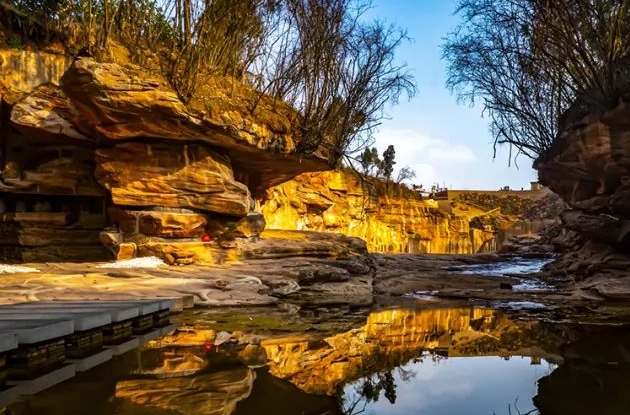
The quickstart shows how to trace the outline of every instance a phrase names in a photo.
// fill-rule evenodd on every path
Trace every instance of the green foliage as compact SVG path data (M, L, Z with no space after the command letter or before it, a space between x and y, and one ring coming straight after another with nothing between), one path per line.
M366 148L363 152L359 157L359 161L364 175L373 175L375 171L379 169L381 164L381 161L379 157L378 150L374 147L370 148Z
M381 176L387 180L391 180L393 172L394 166L396 164L395 159L395 150L393 145L389 145L385 151L383 152L383 156L379 171L379 176Z

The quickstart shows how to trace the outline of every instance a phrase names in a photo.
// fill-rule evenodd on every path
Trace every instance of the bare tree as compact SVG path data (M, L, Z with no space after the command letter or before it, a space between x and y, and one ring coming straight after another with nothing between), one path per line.
M395 183L399 184L406 180L412 179L416 177L416 172L408 166L403 166L399 171L396 178Z
M363 16L372 3L362 0L287 0L277 29L269 39L267 49L274 57L265 61L268 65L262 91L291 104L300 114L300 126L302 135L299 152L308 153L323 147L329 150L332 165L336 165L344 156L357 153L372 144L372 131L383 119L383 109L386 102L395 102L403 92L411 96L416 92L412 76L394 60L395 49L406 39L405 33L399 29L376 22L366 23Z
M621 90L618 67L630 50L628 0L461 0L456 10L463 22L447 38L442 52L449 63L447 86L457 93L459 99L473 103L480 100L490 120L490 128L496 144L507 144L516 150L515 157L522 154L533 159L547 152L559 129L559 122L571 116L567 111L571 107L573 114L577 109L575 103L578 95L582 101L578 104L606 106L617 99Z
M143 65L149 62L167 78L183 102L190 103L215 76L246 79L249 72L254 74L250 83L260 90L257 99L246 98L242 102L254 113L262 101L268 106L270 98L288 103L296 111L285 111L301 134L297 151L305 155L325 149L332 167L373 143L372 132L384 117L383 109L386 103L395 103L402 94L412 95L416 92L412 76L395 58L395 51L406 38L405 32L393 26L367 21L365 13L371 6L371 0L65 0L12 0L28 14L45 2L49 7L48 20L61 30L72 25L81 29L80 38L94 56L109 59L116 43L129 50L133 62Z

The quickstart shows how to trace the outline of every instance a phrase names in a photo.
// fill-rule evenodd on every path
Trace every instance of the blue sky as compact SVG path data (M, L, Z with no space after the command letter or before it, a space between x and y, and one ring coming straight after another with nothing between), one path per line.
M406 62L418 85L418 93L411 101L403 100L397 105L386 109L389 120L384 121L376 134L376 146L381 153L390 144L395 145L397 168L408 165L417 172L417 178L411 181L429 188L434 182L456 189L496 189L509 185L512 189L529 188L529 182L536 179L536 173L531 167L531 160L521 156L518 161L519 170L513 165L508 167L508 148L501 148L493 160L492 138L488 128L488 120L481 117L481 107L471 107L467 104L458 104L455 97L445 88L446 62L441 59L443 38L459 24L459 17L453 14L457 0L374 0L374 7L370 12L370 17L381 19L406 29L411 41L402 45L397 53L399 61Z

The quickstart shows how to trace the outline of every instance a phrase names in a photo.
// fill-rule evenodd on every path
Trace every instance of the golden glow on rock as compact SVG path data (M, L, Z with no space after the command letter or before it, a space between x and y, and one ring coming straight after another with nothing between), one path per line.
M486 243L494 237L493 233L469 228L468 218L452 215L439 209L435 200L421 200L413 196L412 192L393 184L386 186L381 183L381 189L372 189L360 181L354 173L346 171L327 171L302 174L290 181L269 189L262 209L268 229L301 230L342 233L346 235L364 239L371 252L412 253L446 253L461 254L478 252L484 249Z
M0 89L4 86L12 91L29 92L39 85L50 82L58 85L61 77L70 65L72 61L71 57L60 54L35 51L11 49L2 49L0 52Z

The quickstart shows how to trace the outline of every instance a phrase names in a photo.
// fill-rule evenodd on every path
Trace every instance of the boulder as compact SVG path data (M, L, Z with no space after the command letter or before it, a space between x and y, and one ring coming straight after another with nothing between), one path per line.
M247 97L253 102L258 102L259 93L249 89L244 85L232 82L222 83L218 81L212 91L212 99L204 99L205 108L194 111L186 107L163 79L151 75L136 67L125 67L112 63L100 63L88 58L81 58L74 62L62 78L62 88L81 114L72 121L84 134L108 141L151 138L181 142L203 141L229 155L237 169L253 190L259 191L287 180L300 172L329 169L329 156L327 149L320 147L307 155L298 153L299 131L294 121L298 117L295 111L280 103L275 103L252 113L249 103L242 104L239 99L231 98L235 94Z
M124 242L117 246L115 253L115 260L127 260L135 258L137 251L137 247L135 243L131 242Z
M17 101L12 108L10 118L12 126L22 133L24 139L31 143L51 144L56 145L67 143L78 145L92 145L94 140L77 130L71 121L78 116L76 109L60 88L53 84L48 83L39 86L28 95Z
M246 238L257 237L264 231L266 223L264 216L260 213L250 213L239 221L236 224L231 232L234 237Z
M197 144L183 145L159 143L151 144L128 142L109 148L101 148L96 151L97 168L95 174L97 181L111 193L114 204L128 206L188 208L234 216L244 216L250 211L251 199L247 186L235 180L229 159Z
M205 233L205 229L207 222L207 215L196 213L183 213L164 209L148 211L139 211L129 210L113 207L108 210L111 222L117 223L124 234L137 234L167 238L193 238L200 237Z

